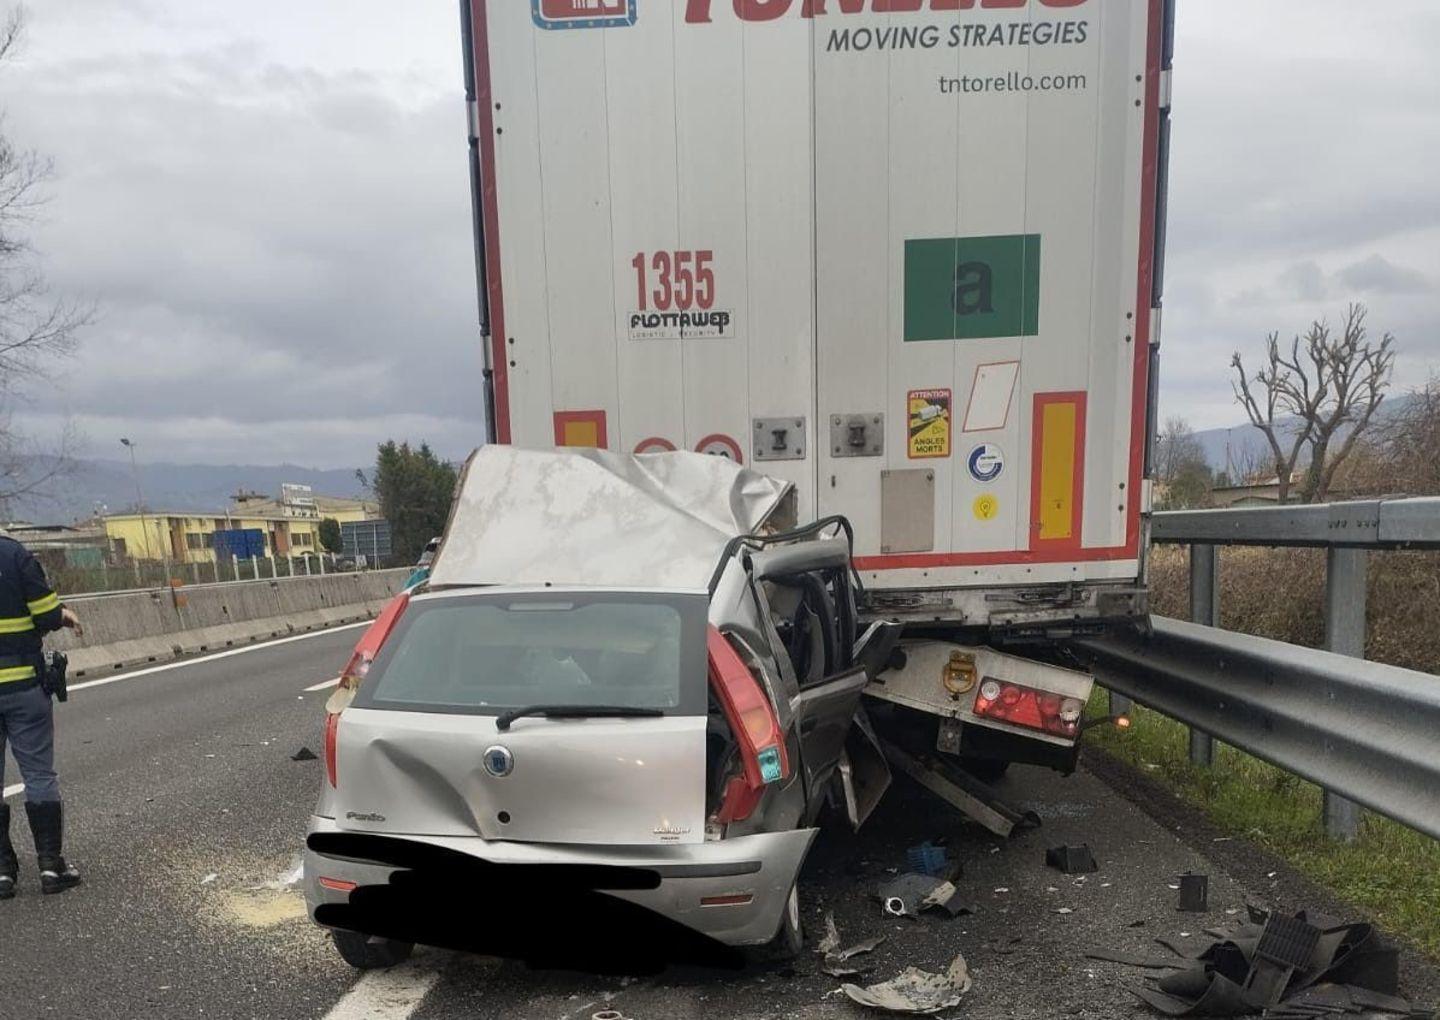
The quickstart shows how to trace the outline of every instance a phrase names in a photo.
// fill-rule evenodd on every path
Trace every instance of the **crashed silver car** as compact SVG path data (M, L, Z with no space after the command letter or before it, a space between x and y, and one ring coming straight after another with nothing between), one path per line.
M307 838L304 887L313 919L332 929L343 958L360 968L398 963L417 942L535 958L564 930L528 919L581 916L632 947L641 927L670 950L694 942L798 952L802 938L796 880L827 800L858 825L890 780L858 703L869 672L889 655L898 635L882 624L858 635L848 525L838 518L795 531L790 486L719 458L683 453L625 456L599 451L528 451L490 445L472 456L429 581L393 602L364 636L327 710L326 777Z

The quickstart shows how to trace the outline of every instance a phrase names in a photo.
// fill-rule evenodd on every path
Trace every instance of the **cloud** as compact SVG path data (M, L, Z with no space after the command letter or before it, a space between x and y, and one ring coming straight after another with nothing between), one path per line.
M429 439L450 456L462 455L480 436L483 409L456 10L448 3L397 6L377 0L254 0L246 4L198 4L181 0L71 0L30 6L31 30L22 61L0 73L8 136L54 156L60 173L35 239L57 291L95 298L104 310L60 391L35 393L16 421L44 431L72 417L102 452L124 433L141 439L150 458L226 461L290 460L323 466L366 463L382 437ZM1387 0L1358 13L1352 0L1198 0L1179 5L1160 410L1204 427L1237 421L1226 368L1231 351L1257 351L1268 331L1290 334L1360 298L1370 304L1372 327L1399 337L1398 388L1421 381L1440 357L1440 192L1432 170L1440 161L1439 5L1426 0Z
M1430 280L1420 272L1396 265L1377 254L1345 267L1336 274L1336 279L1339 284L1361 293L1386 294L1403 294L1424 293L1432 290L1433 286Z

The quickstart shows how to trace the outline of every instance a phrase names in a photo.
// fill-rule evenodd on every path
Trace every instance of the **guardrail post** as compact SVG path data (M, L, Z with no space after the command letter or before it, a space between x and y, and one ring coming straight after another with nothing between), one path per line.
M1326 650L1336 653L1363 659L1365 654L1367 590L1367 553L1365 549L1331 548L1327 552L1326 616ZM1360 807L1352 801L1325 790L1323 796L1323 811L1325 830L1330 838L1343 841L1353 841L1359 833ZM1333 698L1333 692L1325 691L1325 698Z
M1212 626L1218 626L1219 616L1218 556L1216 545L1194 544L1190 548L1190 593L1192 622ZM1189 731L1189 758L1192 764L1206 766L1213 765L1214 750L1212 737L1192 726Z

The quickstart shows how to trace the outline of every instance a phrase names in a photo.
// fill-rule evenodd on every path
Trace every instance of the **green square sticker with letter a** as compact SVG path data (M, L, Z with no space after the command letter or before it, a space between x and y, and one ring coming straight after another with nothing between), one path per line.
M958 238L913 239L905 241L904 294L904 341L1021 337L1038 335L1041 239L1038 233Z

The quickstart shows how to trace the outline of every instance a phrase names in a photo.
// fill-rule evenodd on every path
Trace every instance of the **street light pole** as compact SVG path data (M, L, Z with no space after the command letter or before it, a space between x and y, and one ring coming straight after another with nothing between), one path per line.
M136 459L135 449L137 444L128 438L123 437L119 440L129 451L132 469L132 476L135 486L137 498L137 507L140 517L145 544L145 558L150 559L150 542L143 494ZM169 566L169 558L163 542L160 542L163 562L168 584ZM157 520L157 531L161 529ZM161 540L157 537L157 542Z

